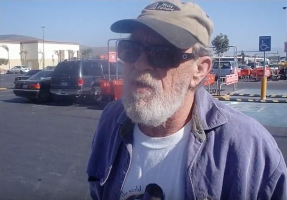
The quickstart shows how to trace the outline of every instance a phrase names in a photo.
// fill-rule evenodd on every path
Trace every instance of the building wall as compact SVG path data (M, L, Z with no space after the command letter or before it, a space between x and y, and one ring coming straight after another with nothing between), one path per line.
M22 44L22 43L20 44L21 48L21 61L22 65L25 65L33 69L38 69L38 43L28 43Z
M77 57L77 51L79 51L79 45L77 44L69 44L49 43L44 43L45 59L45 66L54 66L58 64L58 62L62 61L66 59L69 59L69 52L67 51L71 50L70 54L70 58L75 57ZM39 66L41 68L43 67L42 56L42 54L38 54ZM39 42L38 45L38 52L43 52L43 43ZM60 52L61 50L62 54L60 56Z
M30 67L33 69L43 69L43 43L36 41L27 42L11 43L3 43L2 44L0 40L0 45L7 45L9 49L10 59L10 68L16 65L25 65ZM44 43L44 50L45 56L44 67L49 66L56 66L60 60L61 61L74 57L77 57L79 50L79 46L80 45L76 44L49 42L48 41ZM8 59L8 55L5 49L0 47L0 58ZM9 63L6 65L2 65L0 68L5 69L9 69ZM70 54L69 52L70 49Z
M8 59L8 54L6 50L2 47L1 47L2 45L6 45L9 49L10 67L12 67L16 65L21 65L20 52L20 45L17 43L1 43L1 41L0 40L0 58L7 59ZM7 65L1 65L0 68L5 69L9 69L9 61Z

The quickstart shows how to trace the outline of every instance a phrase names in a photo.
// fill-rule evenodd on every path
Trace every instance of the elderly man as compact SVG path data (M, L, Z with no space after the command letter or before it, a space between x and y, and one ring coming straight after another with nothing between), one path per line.
M132 33L129 39L121 40L118 44L118 56L124 63L124 88L122 99L111 103L105 108L99 121L92 145L92 151L88 165L87 171L89 178L91 197L95 200L159 199L174 200L253 200L257 199L266 200L287 200L286 175L286 167L284 159L275 141L268 131L255 120L217 101L202 87L202 83L212 66L212 60L208 48L214 24L199 6L191 2L183 3L176 1L160 1L147 5L137 19L123 20L116 22L111 26L111 30L117 33ZM150 191L153 197L148 198L144 191Z

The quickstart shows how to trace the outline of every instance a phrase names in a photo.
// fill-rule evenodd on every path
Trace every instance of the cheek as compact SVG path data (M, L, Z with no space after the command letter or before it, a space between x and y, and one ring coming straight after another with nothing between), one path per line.
M134 65L133 64L129 64L125 63L123 66L123 73L125 77L129 76L134 68Z
M160 69L156 70L156 72L161 82L163 90L166 92L170 92L171 91L174 84L177 79L178 76L177 75L175 69L165 70Z

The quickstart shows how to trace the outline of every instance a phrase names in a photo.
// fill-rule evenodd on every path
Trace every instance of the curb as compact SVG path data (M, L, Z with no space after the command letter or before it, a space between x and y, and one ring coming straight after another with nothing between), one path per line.
M221 96L217 95L211 95L215 98L228 98L228 96L226 95L219 95Z
M230 96L237 96L252 97L259 97L262 95L256 94L250 94L236 93L231 93L227 95ZM266 95L266 97L273 98L287 98L287 94L285 95Z
M231 98L225 97L227 98L221 97L216 97L214 98L220 101L229 101L244 102L248 102L263 103L287 103L287 100L274 100L266 99L268 100L252 99L245 99L235 98Z

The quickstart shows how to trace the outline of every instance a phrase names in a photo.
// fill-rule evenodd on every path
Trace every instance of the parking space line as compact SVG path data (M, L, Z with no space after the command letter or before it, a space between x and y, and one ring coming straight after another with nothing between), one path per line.
M263 106L259 109L258 110L257 112L261 112L262 111L267 107Z

